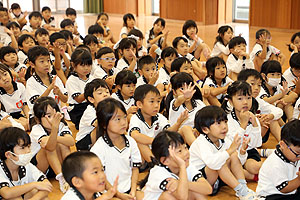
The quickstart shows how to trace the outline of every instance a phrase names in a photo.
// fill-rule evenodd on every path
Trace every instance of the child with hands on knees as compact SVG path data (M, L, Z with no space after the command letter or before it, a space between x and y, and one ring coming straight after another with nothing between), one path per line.
M230 51L228 45L233 35L233 28L227 25L225 25L218 28L218 35L216 38L216 40L212 51L210 56L213 57L217 56L222 58L226 63L227 59L228 55L229 57Z

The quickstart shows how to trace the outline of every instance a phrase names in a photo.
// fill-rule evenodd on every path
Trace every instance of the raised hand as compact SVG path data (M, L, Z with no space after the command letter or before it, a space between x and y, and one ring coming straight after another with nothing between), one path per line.
M188 85L187 86L186 82L181 90L182 94L183 94L185 99L191 99L196 91L194 88L195 88L195 85L192 86L192 82Z
M282 81L282 86L281 91L283 96L285 96L290 90L290 88L288 88L288 83L286 81Z
M45 115L46 120L48 121L52 128L58 128L62 118L63 118L63 116L60 112L56 112L52 118L51 120L48 116L49 115Z
M239 147L241 143L241 138L237 133L234 137L231 145L230 148L232 151L236 151Z
M188 110L184 110L180 115L177 120L178 123L181 124L188 118Z

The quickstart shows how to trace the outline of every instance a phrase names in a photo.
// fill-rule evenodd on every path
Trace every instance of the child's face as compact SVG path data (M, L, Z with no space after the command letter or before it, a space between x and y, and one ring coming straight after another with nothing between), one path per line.
M103 55L102 55L100 59L98 61L101 66L105 69L109 70L113 68L115 65L115 60L116 62L115 55L114 53L108 53Z
M294 162L299 161L300 159L300 148L299 146L295 146L292 144L289 145L284 142L285 141L280 141L280 148L282 151L284 155L289 161Z
M95 43L94 42L90 43L89 45L87 45L90 49L91 53L93 53L97 52L98 48L97 50L98 45Z
M78 73L79 77L86 77L91 71L91 65L84 65L78 64L80 65L75 66L75 71Z
M171 55L170 56L163 59L164 64L167 69L171 69L171 65L173 61L177 58L175 54Z
M134 28L135 24L135 20L133 19L128 18L126 21L128 29L129 28Z
M2 61L5 65L6 64L11 67L15 65L17 63L18 59L17 55L18 54L14 53L10 52L12 53L8 53L4 55L4 60Z
M105 26L108 24L108 20L107 16L103 15L102 15L99 19L101 23Z
M299 52L300 50L300 37L298 36L296 37L295 38L293 43L298 49Z
M48 56L41 55L40 57L39 55L35 62L32 66L35 70L35 71L39 76L48 74L50 70L51 63L50 62L50 57Z
M12 85L12 79L8 71L0 71L0 87L4 88L5 89L9 89ZM0 109L1 107L1 102L0 104Z
M5 25L9 22L9 20L8 13L4 11L0 11L0 22Z
M44 34L42 35L38 34L36 37L36 39L39 45L45 46L46 45L49 43L49 35Z
M56 112L56 110L49 105L48 104L45 116L41 118L41 123L44 128L48 131L50 132L52 128L52 126L50 122L52 121L54 116Z
M123 55L124 56L126 60L131 61L134 57L136 53L136 48L134 48L131 44L131 47L127 49L125 49L122 51Z
M222 38L223 38L224 42L228 43L232 38L233 34L233 31L230 29L228 29L224 34Z
M161 100L161 96L153 92L148 92L145 97L143 101L144 102L137 101L137 107L141 109L143 113L149 116L157 116L155 115L159 112Z
M27 53L29 49L35 46L35 42L32 38L28 38L24 40L22 44L23 47L19 47L22 49L23 49L24 52Z
M143 43L143 39L141 38L140 37L137 41L137 49L140 49L142 47Z
M64 38L60 38L56 40L55 39L55 43L56 43L63 48L63 49L65 52L67 48L67 44L65 39Z
M71 19L73 23L74 21L75 23L76 17L76 15L67 15L67 18Z
M272 38L270 34L266 34L266 44L269 45L270 45L271 41Z
M225 78L227 69L226 70L226 66L223 64L219 65L218 64L215 68L215 72L214 77L216 79L220 79L218 80Z
M232 53L237 52L246 52L246 44L242 43L237 45L234 47L234 52Z
M140 71L139 69L140 74L144 76L148 82L153 76L154 76L157 71L157 69L155 63L150 63L152 64L144 64L144 65Z
M245 81L251 85L252 95L252 97L256 98L259 94L261 89L262 84L262 80L260 79L258 79L253 76L249 76L247 80Z
M175 91L173 90L174 91L174 95L176 98L181 95L184 95L182 91L184 90L184 85L180 86L182 87L176 89ZM188 100L187 98L185 102L189 102L191 99L190 97ZM187 83L185 84L189 85L189 83Z
M22 12L20 8L16 9L13 9L12 12L13 12L15 16L19 16L21 13Z
M103 40L103 34L99 33L94 33L93 35L97 38L98 42L102 42Z
M41 21L43 20L39 17L33 16L29 21L31 26L35 29L40 27L41 25Z
M14 27L11 27L10 29L13 33L15 37L19 37L19 36L21 32L20 28L16 27L12 26Z
M67 25L69 26L65 26L64 30L67 30L70 31L73 35L74 31L74 25Z
M51 11L47 10L43 11L42 14L43 18L47 19L46 20L50 19L51 15Z
M189 37L194 36L197 34L197 30L196 27L189 27L186 31L186 32Z
M180 157L185 163L186 167L190 166L189 165L190 154L188 149L186 145L187 144L181 144L179 145L175 148L175 152L176 156ZM171 169L175 168L179 168L179 167L176 163L172 158L168 157L167 160L168 160L167 162L167 166Z
M110 97L110 92L108 88L100 87L98 88L95 90L94 90L93 94L93 98L92 98L88 100L92 102L90 103L93 103L95 107L97 106L99 102L109 97Z
M184 56L188 54L188 50L189 46L188 48L188 42L187 44L184 40L180 40L177 45L177 49L176 47L177 52L181 55Z
M20 141L20 144L15 146L13 149L13 153L15 154L17 154L15 155L14 155L12 154L11 153L10 159L12 159L16 161L20 160L19 159L19 158L20 157L16 156L17 155L27 154L31 152L31 150L30 145L26 146L23 146L24 142L25 141Z
M234 107L235 111L239 112L244 111L249 111L251 109L252 103L252 97L250 95L246 95L246 96L242 94L238 93L234 95L231 100L229 100L231 104Z
M269 78L281 78L281 73L277 72L273 72L275 73L268 73L267 76Z
M136 88L136 84L132 83L130 84L123 84L121 88L121 93L123 97L125 100L133 96Z
M296 77L300 77L300 69L291 68L291 69L293 73Z
M185 72L191 75L193 75L193 69L191 64L187 62L185 64L184 62L180 68L180 72Z
M162 27L160 20L159 22L153 25L153 29L154 33L158 34L159 33L163 31L164 29L163 25Z
M117 135L124 134L126 131L128 122L127 120L127 116L123 111L118 108L115 113L113 117L110 119L108 124L107 129L108 134L119 134Z
M218 122L216 121L208 128L206 127L202 129L205 134L207 134L209 138L213 141L217 141L219 139L225 139L226 135L228 131L228 126L227 119L226 121L222 121Z

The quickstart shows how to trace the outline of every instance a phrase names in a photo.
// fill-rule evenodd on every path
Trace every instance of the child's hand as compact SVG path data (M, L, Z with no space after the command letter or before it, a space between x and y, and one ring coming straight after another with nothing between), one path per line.
M266 45L266 34L262 34L259 36L258 43L260 43L262 45Z
M166 37L164 38L168 37L169 31L170 30L166 30L163 34L163 37Z
M295 78L293 81L293 82L295 85L295 87L294 92L298 94L299 96L300 94L300 79L299 78Z
M245 111L243 109L240 113L240 116L241 124L244 123L248 123L250 119L250 111Z
M261 127L263 127L267 129L269 128L270 123L268 119L268 116L266 115L256 115L260 123Z
M119 176L117 176L112 187L104 194L101 196L102 198L99 199L103 199L103 198L108 200L114 197L114 196L117 192L117 189Z
M187 119L188 119L188 110L187 109L183 111L180 115L177 120L178 123L181 124Z
M249 120L252 124L255 128L257 125L256 119L255 115L251 112L249 110Z
M150 84L154 85L159 77L159 72L157 71L155 71L152 76L151 76L149 80L149 84Z
M178 180L177 180L173 178L169 178L167 179L168 183L166 186L166 190L170 193L172 193L176 191L178 187Z
M110 76L106 78L105 81L108 85L110 89L111 87L112 89L113 84L114 86L115 80L115 76Z
M131 106L127 111L128 114L135 114L137 112L138 108L137 106Z
M26 68L21 68L23 69L19 69L21 70L17 73L20 80L25 78L26 70Z
M28 11L26 11L23 13L24 17L25 18L26 18L28 14Z
M240 154L243 155L245 155L246 151L248 147L248 145L250 141L250 137L246 137L248 138L244 137L243 140L240 150Z
M49 136L44 136L46 137L42 137L42 138L38 140L39 145L40 143L41 148L45 148L48 142Z
M195 89L194 91L195 85L193 85L193 87L191 82L188 86L185 82L183 89L181 89L181 90L183 94L185 99L191 99L196 91Z
M200 88L200 90L202 94L203 97L208 98L210 95L210 89L208 85L206 85L202 88Z
M52 192L53 187L51 183L48 181L44 181L42 182L35 182L35 188L40 191L43 191Z
M4 30L9 36L13 35L13 32L9 29L5 27Z
M241 143L241 137L237 134L236 134L233 139L232 143L229 149L233 152L232 153L238 149Z
M52 83L50 84L48 88L50 88L50 90L53 90L54 89L57 76L54 76L53 80L52 78Z
M282 89L281 87L282 97L284 97L290 90L290 88L288 88L288 83L286 81L282 81Z
M54 128L58 128L62 118L63 118L63 116L60 112L56 112L52 118L51 120L48 116L49 115L45 115L45 116L47 120L53 129Z
M185 167L183 168L187 167L185 165L185 161L183 159L176 155L175 150L175 146L171 146L171 144L168 149L169 151L169 156L177 165L177 166L181 168L181 167Z

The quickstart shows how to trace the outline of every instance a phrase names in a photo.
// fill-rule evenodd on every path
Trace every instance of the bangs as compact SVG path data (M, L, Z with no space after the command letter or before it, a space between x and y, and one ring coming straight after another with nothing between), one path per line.
M19 135L18 140L17 138L18 144L20 147L27 147L30 145L31 145L31 141L29 135L27 134L22 134L24 135Z
M251 88L242 88L238 91L237 92L236 94L238 95L245 96L251 96L252 92L251 93Z

